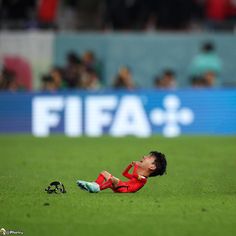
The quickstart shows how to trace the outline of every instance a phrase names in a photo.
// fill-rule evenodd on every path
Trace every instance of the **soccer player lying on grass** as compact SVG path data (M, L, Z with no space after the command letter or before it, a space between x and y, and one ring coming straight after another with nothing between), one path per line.
M77 181L77 185L83 190L85 190L91 193L96 193L108 188L112 189L115 193L132 193L137 191L143 187L146 184L148 177L152 177L160 175L163 175L166 171L167 162L166 161L165 155L161 153L156 151L151 151L148 155L143 157L141 161L134 161L126 167L122 175L129 179L128 181L124 182L113 176L106 171L102 171L99 175L95 182L88 182L80 180ZM133 167L133 173L129 173L129 170Z

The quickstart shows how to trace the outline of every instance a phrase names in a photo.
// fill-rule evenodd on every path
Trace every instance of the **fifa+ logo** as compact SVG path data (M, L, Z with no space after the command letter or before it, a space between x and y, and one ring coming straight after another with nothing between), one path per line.
M175 137L181 134L181 129L180 125L189 125L193 122L194 118L194 114L191 109L185 107L181 108L181 103L178 97L174 95L169 95L164 98L163 105L165 109L166 110L164 110L157 108L151 111L150 118L153 124L156 125L161 126L159 125L164 125L163 131L163 135L167 137Z

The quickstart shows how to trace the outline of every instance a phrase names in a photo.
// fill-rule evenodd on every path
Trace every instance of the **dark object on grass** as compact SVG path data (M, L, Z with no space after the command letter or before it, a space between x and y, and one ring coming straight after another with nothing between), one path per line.
M64 186L61 182L57 181L55 181L51 183L50 184L45 190L48 194L54 193L58 194L59 193L66 193L65 187Z

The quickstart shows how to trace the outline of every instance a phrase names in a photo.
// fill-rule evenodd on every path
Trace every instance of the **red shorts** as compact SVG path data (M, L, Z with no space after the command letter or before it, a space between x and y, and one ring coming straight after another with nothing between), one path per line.
M129 189L129 185L127 183L123 182L122 182L120 179L116 188L112 188L113 191L117 193L126 193L130 192Z

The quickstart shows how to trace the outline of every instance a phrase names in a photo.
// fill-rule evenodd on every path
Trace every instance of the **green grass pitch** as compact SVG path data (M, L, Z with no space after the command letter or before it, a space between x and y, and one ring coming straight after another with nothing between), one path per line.
M141 139L132 137L120 138L103 137L99 138L67 138L63 136L52 136L48 138L36 138L25 135L16 135L8 136L0 135L0 227L17 231L23 231L24 235L39 236L58 235L62 236L85 235L102 235L123 236L130 235L193 236L232 236L236 234L236 137L198 137L184 136L179 138L169 139L156 136L148 139ZM167 176L150 178L146 186L135 194L114 194L110 189L97 194L91 194L80 190L76 185L76 179L94 180L99 172L103 170L110 171L113 175L123 179L121 172L131 161L139 159L152 150L160 150L166 154L168 162ZM43 190L50 182L58 179L63 182L68 193L59 195L49 195Z

